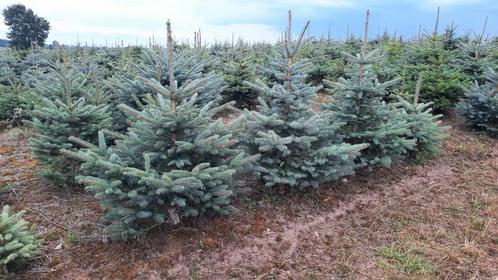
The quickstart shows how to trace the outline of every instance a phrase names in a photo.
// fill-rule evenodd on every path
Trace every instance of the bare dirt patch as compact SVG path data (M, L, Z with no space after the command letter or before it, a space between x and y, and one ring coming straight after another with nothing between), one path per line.
M453 120L441 156L418 165L405 164L389 169L378 169L368 174L362 174L304 193L286 189L254 191L250 196L237 201L241 213L232 216L193 220L176 228L164 227L153 230L145 239L126 242L105 243L100 237L102 226L99 221L102 212L96 199L80 190L66 190L55 187L33 175L40 170L31 158L26 138L14 138L6 132L0 134L0 186L10 184L15 188L2 196L2 202L11 205L17 210L27 209L26 219L37 224L37 231L46 241L36 260L16 274L19 279L339 279L495 279L498 275L498 141L462 130Z

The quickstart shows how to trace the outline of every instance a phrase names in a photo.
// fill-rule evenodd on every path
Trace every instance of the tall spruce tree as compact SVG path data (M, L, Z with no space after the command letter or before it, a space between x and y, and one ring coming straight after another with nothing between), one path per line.
M311 104L320 87L315 87L305 83L310 66L306 60L295 61L296 54L299 50L308 22L297 41L292 41L291 16L289 11L289 24L285 42L279 45L275 54L270 59L269 69L276 80L272 87L261 81L246 83L260 93L258 111L245 111L238 121L244 125L244 129L239 137L241 142L253 153L257 152L261 153L261 158L255 169L264 181L265 186L286 185L297 188L318 187L321 182L332 181L342 176L353 174L356 166L354 160L366 144L350 145L342 142L342 136L335 131L343 124L331 121L329 114L311 111Z
M39 174L59 185L70 186L75 183L74 178L78 173L79 162L62 153L60 149L76 150L74 143L69 140L70 136L77 137L86 141L96 141L98 131L110 127L111 121L109 108L102 100L98 85L87 79L64 57L63 62L56 63L45 79L37 85L42 97L42 104L37 105L33 113L33 125L37 130L37 135L33 137L30 143L34 157L45 170Z
M140 111L123 104L118 107L128 116L131 124L126 134L106 133L117 138L113 146L107 146L104 135L105 131L101 131L98 146L76 138L72 140L86 147L77 153L64 151L69 155L83 161L82 170L91 175L78 177L78 181L86 185L86 189L92 192L102 200L102 204L106 211L105 219L108 224L106 231L112 238L123 239L136 236L155 226L165 223L176 224L188 217L209 213L228 214L237 210L231 204L231 198L237 193L242 190L237 178L258 156L248 156L237 147L237 141L230 132L233 129L224 124L221 119L213 120L214 115L234 104L216 105L217 90L205 91L203 99L212 101L205 103L199 101L199 92L205 88L206 76L186 81L180 86L176 80L174 66L173 42L169 21L168 23L167 76L169 80L165 85L160 81L146 77L141 78L152 93L144 98L145 107ZM208 73L207 77L216 78Z
M323 106L324 110L332 112L338 116L334 121L343 122L347 124L341 128L341 132L346 135L346 142L353 144L367 143L369 147L363 150L361 156L357 159L357 163L368 166L370 168L376 165L390 166L393 159L402 158L409 150L414 148L415 141L406 137L409 132L407 122L394 117L401 112L397 109L393 109L384 100L387 93L386 89L399 81L393 80L382 83L378 81L372 66L381 61L382 57L377 49L367 53L368 33L368 21L369 13L367 12L364 41L361 53L355 56L344 53L351 65L348 78L341 78L336 82L324 80L324 85L331 88L332 94L331 101Z

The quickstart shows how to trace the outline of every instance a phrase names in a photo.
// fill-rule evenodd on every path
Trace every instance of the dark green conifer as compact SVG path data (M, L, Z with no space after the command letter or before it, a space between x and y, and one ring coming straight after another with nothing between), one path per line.
M335 120L347 124L341 128L341 132L346 136L346 142L353 144L359 144L366 143L368 146L357 160L359 164L368 166L370 168L376 165L390 166L394 160L403 158L406 153L415 146L415 141L406 137L409 132L407 122L394 117L400 113L398 109L394 109L386 103L384 99L387 94L387 88L397 83L398 79L380 83L377 79L373 66L383 59L378 50L366 52L368 39L367 35L368 23L368 12L365 31L365 37L361 53L355 56L344 53L350 63L349 78L341 78L336 82L324 80L324 84L331 89L332 94L330 102L324 105L324 109L338 115Z
M36 106L33 112L33 125L37 130L37 135L32 138L30 144L35 159L44 169L41 175L59 185L69 186L74 184L74 177L78 174L79 162L62 153L61 149L76 151L75 144L68 139L72 137L77 137L86 141L96 141L98 131L110 127L111 123L110 112L108 106L102 102L103 98L98 86L86 78L69 62L65 58L63 62L55 64L53 69L48 73L46 79L37 85L43 102Z

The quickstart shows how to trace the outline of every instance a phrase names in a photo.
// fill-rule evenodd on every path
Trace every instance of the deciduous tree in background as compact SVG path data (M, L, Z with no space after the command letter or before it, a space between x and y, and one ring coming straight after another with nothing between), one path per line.
M44 18L37 16L31 9L27 9L24 5L16 4L7 7L1 12L4 17L4 22L10 29L6 36L11 40L11 47L18 49L28 49L33 45L44 46L46 40L48 36L50 28L49 22Z

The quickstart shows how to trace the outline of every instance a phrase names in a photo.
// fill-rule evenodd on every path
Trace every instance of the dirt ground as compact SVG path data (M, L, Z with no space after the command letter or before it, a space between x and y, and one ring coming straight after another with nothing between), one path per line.
M125 242L108 242L102 239L101 210L97 200L83 191L60 189L34 175L39 169L31 158L26 132L16 129L0 133L0 186L10 186L12 190L1 195L1 203L10 205L16 210L26 209L25 218L37 225L35 230L45 241L36 259L24 266L16 268L15 279L307 279L498 279L498 141L466 131L453 120L440 156L418 165L403 164L390 169L377 169L368 174L362 174L303 193L284 189L254 191L250 196L236 201L241 213L232 216L193 220L178 227L162 227L150 232L144 239Z

